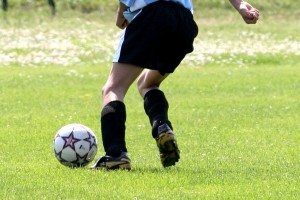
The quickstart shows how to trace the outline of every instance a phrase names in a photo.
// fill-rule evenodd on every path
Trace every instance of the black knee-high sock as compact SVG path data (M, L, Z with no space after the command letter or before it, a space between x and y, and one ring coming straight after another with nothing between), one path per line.
M125 128L126 116L126 108L124 103L120 101L113 101L104 106L101 113L101 125L102 137L104 149L107 155L115 157L118 157L121 153L122 152L127 152L127 150L125 140L125 132L126 126Z
M164 123L168 123L172 129L171 124L169 120L168 119L168 111L169 105L167 100L163 92L157 89L155 89L147 92L144 97L144 107L145 111L149 118L151 126L152 126L152 135L155 139L156 138L158 133L157 130L158 126Z

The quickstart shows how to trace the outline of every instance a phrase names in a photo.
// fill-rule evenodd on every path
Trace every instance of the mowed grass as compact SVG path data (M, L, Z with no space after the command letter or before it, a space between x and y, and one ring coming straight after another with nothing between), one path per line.
M9 23L1 22L3 26L1 36L9 31L8 38L1 37L0 94L0 128L0 199L300 199L300 193L300 135L299 115L300 111L300 78L299 52L293 50L299 49L299 38L296 32L297 20L287 22L286 33L277 31L278 24L264 21L256 26L246 26L229 14L229 20L224 20L222 16L213 18L207 13L206 20L200 16L197 20L202 28L196 42L195 51L162 86L170 105L169 115L174 127L181 153L180 162L174 167L165 169L161 166L155 141L151 137L149 123L143 109L143 102L134 85L129 91L125 100L127 107L127 143L133 167L131 171L92 171L86 168L72 169L59 164L54 155L52 145L53 137L59 128L70 123L82 123L93 129L99 141L99 150L97 156L103 155L99 119L101 108L101 88L105 82L110 69L110 57L118 36L112 17L111 21L99 19L97 15L84 15L73 13L66 13L67 17L58 16L53 19L43 17L28 22L18 18L9 18ZM249 44L261 43L265 47L272 44L267 51L259 51L258 45L255 52L244 51L237 53L243 47L235 43L244 32L249 36L245 48L250 49ZM214 38L218 38L219 48L225 51L211 51L200 44L213 44ZM198 55L202 52L211 59L207 60ZM228 49L228 41L232 41L232 53ZM275 50L281 45L291 45L282 47L282 51Z

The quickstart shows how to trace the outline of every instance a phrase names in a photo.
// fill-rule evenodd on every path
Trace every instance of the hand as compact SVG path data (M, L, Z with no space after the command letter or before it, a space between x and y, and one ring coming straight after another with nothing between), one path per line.
M242 1L238 8L237 9L240 14L244 20L247 24L255 24L259 18L259 10L251 6L249 3Z
M128 22L123 15L122 13L122 16L119 16L119 13L116 20L116 26L120 28L121 29L123 29L127 27L128 23Z
M129 22L126 19L123 14L123 13L126 9L127 8L125 4L124 6L124 4L120 2L119 5L117 13L116 26L120 28L121 29L122 29L126 28Z

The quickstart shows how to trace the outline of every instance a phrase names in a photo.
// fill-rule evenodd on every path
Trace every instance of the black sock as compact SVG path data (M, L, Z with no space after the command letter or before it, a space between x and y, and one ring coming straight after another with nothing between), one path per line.
M144 97L144 107L145 111L149 118L151 126L152 126L152 135L155 139L157 136L158 132L157 130L158 126L164 123L168 123L172 129L171 124L169 120L168 119L168 110L169 106L166 98L163 92L157 89L155 89L147 92Z
M124 103L120 101L113 101L104 106L101 113L101 127L103 144L106 155L116 157L120 156L121 152L127 152L127 150L125 140L125 132L126 126L125 128L126 116L126 108Z

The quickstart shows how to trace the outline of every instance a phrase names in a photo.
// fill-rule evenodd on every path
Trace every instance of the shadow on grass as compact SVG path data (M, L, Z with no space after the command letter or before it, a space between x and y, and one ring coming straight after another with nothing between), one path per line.
M200 168L195 169L189 168L185 168L176 166L166 167L167 168L161 167L152 167L146 166L148 167L135 167L131 169L130 173L139 174L147 173L150 174L158 174L156 173L163 174L173 174L191 173L198 173L204 170Z

